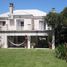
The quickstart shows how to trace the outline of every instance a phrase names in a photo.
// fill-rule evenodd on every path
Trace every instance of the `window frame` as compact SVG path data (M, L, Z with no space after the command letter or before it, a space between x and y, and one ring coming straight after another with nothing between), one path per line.
M10 26L14 26L15 22L14 23L14 19L10 19Z
M6 21L2 20L4 21L0 21L0 25L3 26L7 25L6 24Z

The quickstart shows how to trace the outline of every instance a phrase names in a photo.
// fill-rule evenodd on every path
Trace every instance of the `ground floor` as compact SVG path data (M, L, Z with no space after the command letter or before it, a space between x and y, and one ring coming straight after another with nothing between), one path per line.
M22 48L48 48L49 47L48 44L47 40L48 42L47 37L47 36L8 36L7 39L7 43L9 48L12 48L10 47L15 48L17 47L18 49L19 47Z
M46 32L26 32L28 33L24 32L23 33L21 32L1 32L0 35L0 47L3 48L50 48L54 49L55 48L54 41L54 37L52 38L52 42L51 44L48 40L48 33Z

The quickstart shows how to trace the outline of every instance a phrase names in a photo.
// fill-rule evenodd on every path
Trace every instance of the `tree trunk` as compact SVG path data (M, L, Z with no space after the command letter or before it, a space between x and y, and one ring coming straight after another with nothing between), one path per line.
M55 32L53 30L52 37L52 49L55 49Z

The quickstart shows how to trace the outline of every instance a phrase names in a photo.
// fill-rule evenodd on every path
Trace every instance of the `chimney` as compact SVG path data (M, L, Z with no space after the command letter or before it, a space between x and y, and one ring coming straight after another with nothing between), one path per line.
M9 9L10 15L10 17L13 16L13 10L14 6L13 3L10 3Z

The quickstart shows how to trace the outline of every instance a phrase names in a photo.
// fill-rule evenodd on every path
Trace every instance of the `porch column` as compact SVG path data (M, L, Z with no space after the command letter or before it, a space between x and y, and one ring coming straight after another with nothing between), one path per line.
M55 49L55 36L53 31L52 38L52 49Z
M3 48L8 48L7 41L7 37L8 36L4 35L3 40Z
M30 41L31 43L31 36L27 36L27 42L28 50L30 47L30 43L31 45Z

